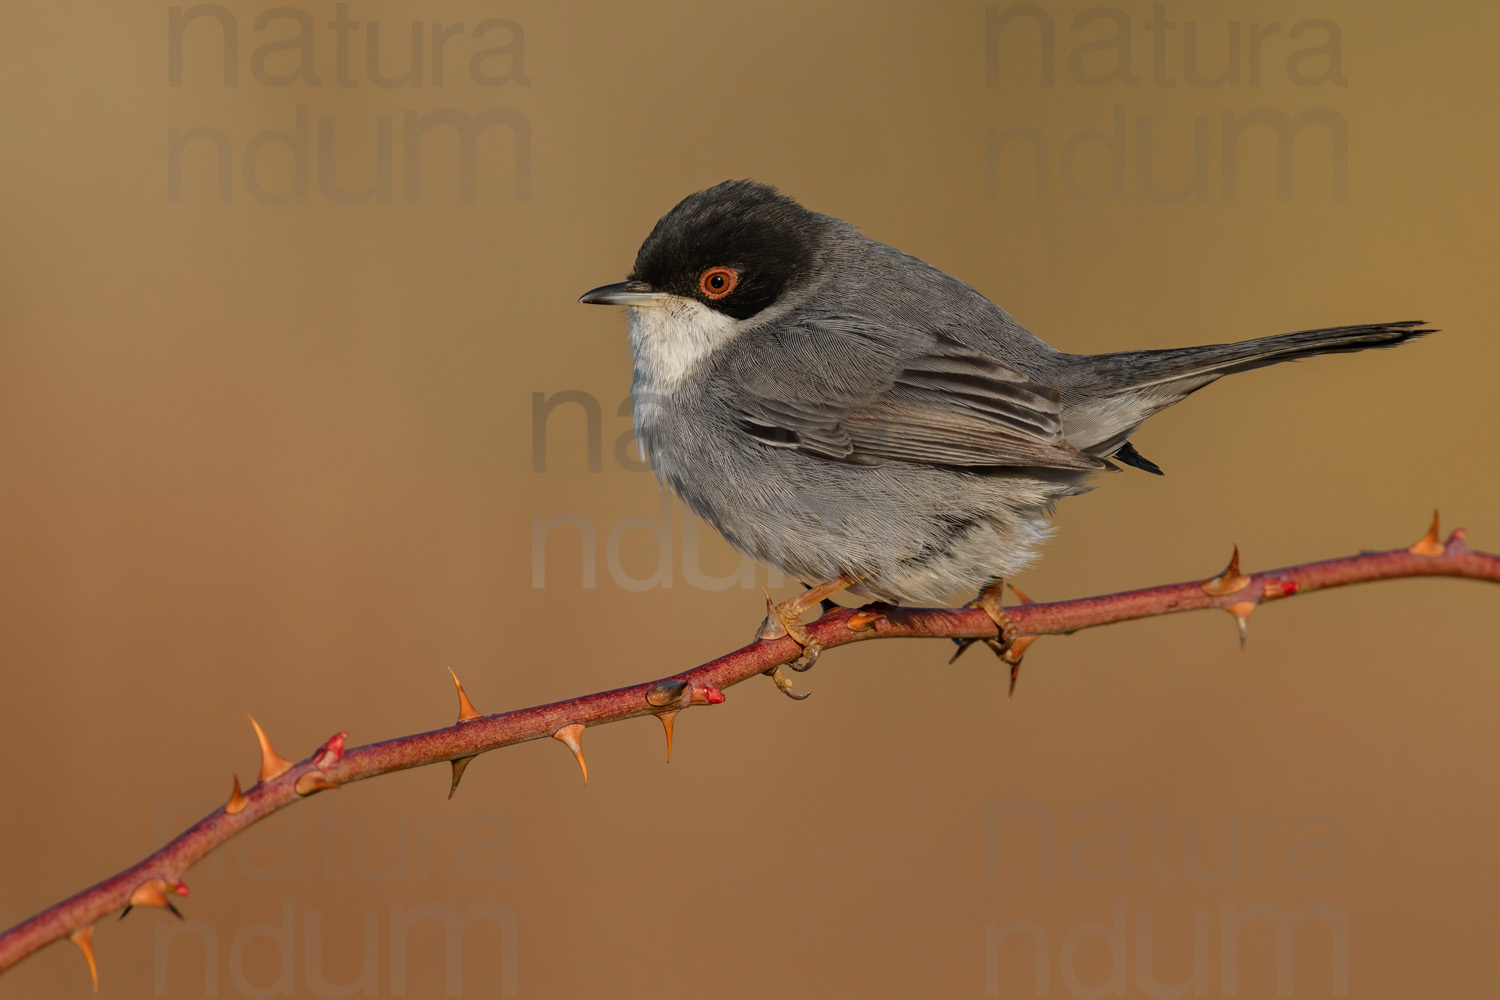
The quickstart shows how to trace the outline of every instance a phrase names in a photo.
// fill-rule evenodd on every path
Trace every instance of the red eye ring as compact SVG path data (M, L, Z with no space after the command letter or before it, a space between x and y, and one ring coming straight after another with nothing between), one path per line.
M712 300L722 299L735 289L738 283L739 275L734 269L722 266L707 268L700 276L700 289L705 296Z

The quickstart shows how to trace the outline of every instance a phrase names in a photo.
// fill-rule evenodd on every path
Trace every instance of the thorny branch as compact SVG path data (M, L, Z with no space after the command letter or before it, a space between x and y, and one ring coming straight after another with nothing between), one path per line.
M318 791L401 770L447 761L452 765L451 797L468 763L479 753L539 738L554 737L571 750L588 780L580 738L587 727L653 714L664 724L670 758L674 718L686 707L723 702L721 690L796 660L802 651L796 640L785 638L758 641L688 671L661 680L494 715L479 714L454 676L459 704L458 722L449 727L344 750L345 733L337 733L307 758L294 764L278 756L258 724L252 720L263 755L258 783L243 792L236 776L230 800L141 862L38 913L0 935L0 972L51 942L67 936L82 949L97 988L92 941L93 921L116 909L147 905L176 909L169 897L188 894L181 875L210 851L264 817ZM1239 571L1237 550L1226 570L1214 578L1053 603L1025 603L1007 610L1021 634L1012 658L1038 637L1180 611L1217 607L1233 614L1241 626L1258 605L1314 590L1402 577L1445 576L1500 582L1500 556L1468 549L1463 528L1440 542L1436 516L1429 533L1410 547L1323 561L1247 575ZM983 610L873 606L837 609L807 627L824 648L868 639L905 637L994 638L997 627Z

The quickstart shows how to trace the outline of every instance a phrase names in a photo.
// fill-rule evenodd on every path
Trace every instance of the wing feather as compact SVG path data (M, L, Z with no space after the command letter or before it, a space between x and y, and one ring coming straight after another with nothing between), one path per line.
M752 391L738 400L742 428L751 438L771 446L796 449L820 459L870 465L889 460L959 467L1025 466L1067 469L1111 469L1110 462L1078 451L1063 438L1060 395L1055 388L1038 383L1021 372L950 337L935 334L920 341L903 357L874 355L875 363L863 358L866 392L852 391L859 379L818 386L806 378L789 387L784 380L751 380L764 390L776 386L797 391Z

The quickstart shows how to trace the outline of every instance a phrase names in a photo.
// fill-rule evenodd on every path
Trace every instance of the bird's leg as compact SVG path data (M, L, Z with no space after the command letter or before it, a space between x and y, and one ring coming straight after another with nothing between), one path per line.
M813 665L823 648L801 621L801 617L807 610L818 605L826 599L858 583L860 578L850 574L843 574L776 605L767 594L767 616L757 634L757 638L767 640L789 636L802 647L802 655L788 666L797 671L805 671ZM790 680L784 677L778 667L768 672L779 689L789 696L799 700L805 697L792 689Z
M768 614L756 636L761 639L774 639L790 635L803 649L803 656L791 665L795 670L806 670L815 661L822 647L801 622L802 615L831 596L859 583L859 578L850 574L844 574L773 606L767 595Z
M1011 667L1010 690L1012 694L1018 677L1021 660L1021 650L1016 648L1019 631L1004 609L1001 601L1005 584L1002 578L993 578L981 589L976 599L967 603L964 607L984 610L995 624L999 633L998 638L988 638L981 640L992 649L999 658ZM955 639L958 648L951 659L950 664L966 651L978 639Z

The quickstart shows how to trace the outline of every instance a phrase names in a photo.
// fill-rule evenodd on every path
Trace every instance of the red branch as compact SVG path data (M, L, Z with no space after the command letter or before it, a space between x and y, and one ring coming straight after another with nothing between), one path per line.
M237 781L232 799L136 865L46 909L0 935L0 972L48 943L70 935L92 963L91 924L111 911L133 905L171 906L169 894L187 894L180 876L217 846L273 812L319 790L414 767L452 761L455 787L469 758L486 751L549 736L559 739L583 761L580 739L584 727L656 714L667 727L670 752L671 722L678 712L692 705L722 702L721 690L796 660L802 649L787 637L754 643L688 671L661 680L494 715L478 715L459 686L460 721L446 728L343 750L343 733L336 736L295 765L280 759L262 735L262 779L242 795ZM1500 556L1468 549L1462 528L1440 543L1435 519L1431 532L1410 548L1364 554L1246 575L1239 573L1238 557L1216 578L1054 603L1029 603L1006 609L1023 636L1064 633L1122 621L1203 608L1224 608L1243 620L1258 604L1320 589L1403 577L1444 576L1500 582ZM985 611L973 609L874 607L833 611L807 627L824 648L876 638L913 637L988 638L997 630Z

